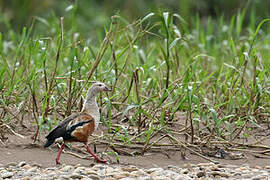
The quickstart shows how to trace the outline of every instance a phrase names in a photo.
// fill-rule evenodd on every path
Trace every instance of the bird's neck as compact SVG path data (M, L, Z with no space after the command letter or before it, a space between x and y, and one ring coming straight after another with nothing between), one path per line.
M100 114L98 106L96 100L96 96L91 94L91 91L87 96L82 109L82 112L84 112L92 116L93 116L93 117L95 121L95 129L97 128L100 120Z
M92 89L91 88L87 91L87 95L85 100L84 103L82 110L82 112L90 113L88 112L92 110L90 109L94 109L92 108L96 109L97 104L96 101L96 95L94 94Z
M87 96L87 97L84 103L82 110L82 112L85 112L91 115L94 114L98 113L99 114L98 106L96 101L96 97L94 96Z

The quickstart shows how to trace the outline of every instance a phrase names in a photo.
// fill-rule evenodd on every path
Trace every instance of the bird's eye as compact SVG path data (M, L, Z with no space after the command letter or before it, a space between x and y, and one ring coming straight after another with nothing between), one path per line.
M101 87L103 85L100 84L97 86Z

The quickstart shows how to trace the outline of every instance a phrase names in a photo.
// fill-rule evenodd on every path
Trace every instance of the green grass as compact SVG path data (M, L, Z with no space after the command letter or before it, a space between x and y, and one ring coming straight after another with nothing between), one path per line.
M243 26L245 12L236 14L228 23L222 16L215 20L210 18L202 22L198 16L193 18L194 24L187 24L180 15L167 12L152 13L133 22L129 22L123 17L116 15L111 18L112 22L105 29L103 37L99 42L91 41L96 34L91 37L82 37L75 21L76 8L61 21L58 19L42 20L48 31L46 36L41 32L35 31L35 25L42 22L38 17L30 27L24 28L20 34L16 34L12 29L0 35L0 88L1 92L0 103L1 110L0 126L3 130L5 123L16 128L16 123L26 121L21 114L29 114L33 117L28 120L37 125L39 131L48 131L58 124L60 120L73 112L81 109L82 100L81 95L85 95L87 88L91 85L90 81L100 81L104 82L112 87L113 92L101 95L98 103L103 106L102 121L108 128L108 132L102 138L110 144L121 142L129 147L134 143L143 144L142 153L156 144L155 137L168 134L172 135L178 132L185 136L187 141L193 143L200 141L206 143L216 139L230 141L252 135L249 128L257 128L266 123L269 124L270 100L270 82L269 78L270 66L270 32L269 19L265 19L258 25L252 16L249 25ZM185 117L178 115L184 113Z

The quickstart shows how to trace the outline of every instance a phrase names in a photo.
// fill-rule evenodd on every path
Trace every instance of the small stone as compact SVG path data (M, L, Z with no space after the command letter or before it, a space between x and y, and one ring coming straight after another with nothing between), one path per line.
M101 178L97 175L91 174L93 175L90 175L86 176L93 180L101 180Z
M135 178L137 179L131 178L128 180L153 180L153 178L149 176L142 176L144 177ZM126 177L125 180L127 180Z
M33 167L28 164L27 164L22 167L22 168L26 170L31 169L29 168Z
M144 176L146 175L146 171L145 173L142 169L138 169L137 171L132 171L130 174L130 175L135 177Z
M22 180L29 180L31 179L27 176L22 178L20 179Z
M163 172L162 171L153 171L153 172L149 174L153 177L155 177L163 175Z
M175 180L192 180L193 178L190 177L184 174L180 174L175 178ZM195 179L195 178L194 179Z
M248 170L247 167L239 167L235 169L235 171L239 171L239 172L243 171Z
M130 174L126 172L121 173L115 174L112 176L117 179L121 179L129 176Z
M122 180L138 180L133 177L126 177L121 179ZM152 178L152 180L153 180L153 179Z
M64 174L63 174L58 177L61 179L68 179L66 180L70 179L70 175Z
M151 176L156 178L157 177L161 176L165 176L171 179L175 179L178 175L179 174L175 172L170 170L164 170L160 171L155 171L150 174Z
M20 167L22 167L27 164L26 163L25 161L20 161L22 162L19 162L17 166Z
M270 169L267 169L268 173L270 173Z
M32 174L32 172L26 172L28 171L24 172L23 171L23 176L31 176Z
M189 172L189 170L187 169L183 169L179 172L181 172L181 174L188 174Z
M41 164L35 163L31 165L34 166L41 168L43 166Z
M215 164L213 163L200 163L194 166L200 166L204 167L209 166L213 166Z
M55 167L48 167L50 168L46 168L45 171L54 171L59 168Z
M85 167L77 167L74 171L74 173L83 173L85 169Z
M122 167L121 169L124 171L131 172L136 171L139 169L137 167L133 166L129 166L127 167Z
M210 167L210 170L213 171L219 171L221 170L217 167L219 166L214 165Z
M40 177L40 180L57 180L55 179L60 180L59 175L53 177L46 175L44 175ZM61 180L63 180L62 178Z
M261 171L262 170L258 169L254 168L255 169L251 169L252 172L257 173Z
M101 170L106 168L107 167L101 164L97 164L93 166L93 169L97 170Z
M244 170L239 172L241 172L241 174L248 174L252 171L250 170Z
M164 176L157 176L153 179L158 180L172 180L168 177Z
M205 171L201 171L197 173L197 177L200 178L206 176L206 172Z
M115 178L111 177L107 177L107 178L102 179L104 180L117 180Z
M74 167L70 165L67 165L65 166L61 169L60 170L64 172L69 172L74 170Z
M236 165L229 164L225 166L228 168L233 169L237 170L235 169L238 168L238 166Z
M270 174L262 174L252 177L252 180L259 180L268 179L269 175Z
M170 169L178 169L179 167L172 165L168 165L167 168Z
M46 179L50 178L48 179L53 179L57 178L61 175L70 175L66 173L59 174L59 170L58 172L52 172L48 174L46 174L44 178Z
M87 177L84 177L80 180L93 180Z
M70 178L75 179L80 179L84 177L84 176L77 173L72 173L70 176Z
M226 168L226 165L224 164L218 164L217 167L220 168Z
M154 172L163 171L163 169L161 168L149 168L151 169L147 169L146 172L150 174Z
M37 169L36 165L35 167L33 167L27 170L27 172L35 172Z
M215 178L222 177L228 178L230 175L226 173L216 171L209 173L215 177Z
M15 174L12 172L3 172L5 173L1 173L1 177L4 178L10 178Z
M83 166L80 164L77 164L73 167L76 168Z
M91 170L87 170L86 173L88 175L98 175L96 171Z
M234 172L230 174L235 177L235 176L239 176L243 175L239 172Z
M41 180L41 177L40 176L36 176L32 178L30 179L32 180Z

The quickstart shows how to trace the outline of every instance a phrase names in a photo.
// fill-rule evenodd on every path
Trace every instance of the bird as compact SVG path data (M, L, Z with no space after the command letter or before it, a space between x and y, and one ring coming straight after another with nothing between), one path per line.
M86 149L94 158L98 163L106 163L106 160L101 159L97 155L93 153L88 145L88 138L97 128L99 124L100 119L100 115L99 108L96 101L96 97L99 92L106 91L111 91L104 83L100 82L95 82L88 90L81 112L76 113L69 116L65 119L46 136L46 142L44 145L45 148L62 138L63 142L58 152L56 159L56 164L60 164L60 156L62 152L65 147L65 142L80 142L85 144Z

